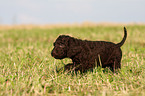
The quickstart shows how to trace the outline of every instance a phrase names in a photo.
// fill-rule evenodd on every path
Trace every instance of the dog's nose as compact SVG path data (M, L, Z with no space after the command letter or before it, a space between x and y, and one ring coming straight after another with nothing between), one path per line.
M56 53L55 51L52 51L51 54L52 57L54 57Z
M52 50L51 55L53 57L55 56L53 55L54 53Z

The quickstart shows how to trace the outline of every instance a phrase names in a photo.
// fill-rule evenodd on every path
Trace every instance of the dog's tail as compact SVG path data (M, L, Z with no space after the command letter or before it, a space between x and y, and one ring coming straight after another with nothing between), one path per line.
M127 30L124 26L124 36L121 42L116 44L118 47L121 47L124 43L127 37Z

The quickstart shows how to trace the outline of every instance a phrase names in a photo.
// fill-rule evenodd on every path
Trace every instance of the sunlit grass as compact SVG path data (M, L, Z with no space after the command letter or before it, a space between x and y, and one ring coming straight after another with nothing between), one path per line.
M127 39L125 43L122 47L123 54L122 63L122 68L118 74L114 74L108 69L96 68L92 71L89 71L84 74L67 72L57 73L56 68L60 68L64 66L64 64L70 63L71 59L57 60L53 59L50 54L53 47L53 43L57 37L61 34L66 34L77 38L91 40L102 40L109 41L117 43L121 41L123 36L123 29L124 25L118 26L97 26L80 26L66 27L42 28L38 27L32 28L18 28L4 29L6 28L0 30L0 39L1 37L0 46L0 95L60 95L104 95L102 96L109 95L109 96L116 95L122 95L141 96L145 95L145 38L144 40L145 32L145 25L126 25L128 31L128 35Z

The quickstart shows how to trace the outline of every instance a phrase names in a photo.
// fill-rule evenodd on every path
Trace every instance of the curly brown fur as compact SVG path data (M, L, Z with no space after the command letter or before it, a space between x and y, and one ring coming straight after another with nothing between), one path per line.
M102 66L102 68L109 67L114 73L116 68L117 69L121 68L121 64L122 52L120 47L124 44L125 41L127 36L127 32L125 26L124 29L124 36L123 40L119 43L117 44L111 43L113 42L99 41L90 41L77 39L66 35L60 35L56 40L54 43L54 48L51 53L52 56L56 59L61 59L68 58L72 59L72 62L74 63L65 66L65 70L70 69L70 67L75 67L76 72L77 70L84 71L93 68L97 65L98 66Z

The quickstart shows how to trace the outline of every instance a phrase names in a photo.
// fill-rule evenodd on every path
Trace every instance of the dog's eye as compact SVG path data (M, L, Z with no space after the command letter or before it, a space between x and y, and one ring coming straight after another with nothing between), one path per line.
M60 44L59 47L64 48L65 46L66 45Z

